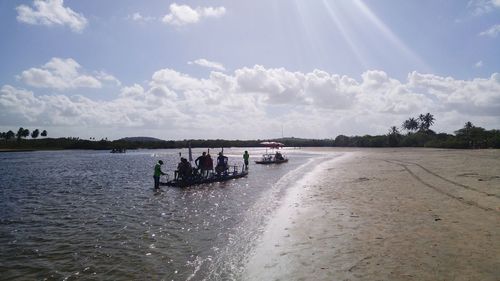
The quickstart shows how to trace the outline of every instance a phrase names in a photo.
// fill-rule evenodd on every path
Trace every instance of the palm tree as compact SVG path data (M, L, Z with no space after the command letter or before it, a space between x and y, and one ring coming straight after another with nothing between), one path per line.
M36 139L39 135L39 131L40 130L36 129L31 133L31 137L34 139Z
M419 127L419 122L414 118L412 117L405 121L404 120L403 126L402 124L403 129L407 130L408 132L412 132L418 129Z
M399 133L399 131L397 127L396 126L392 126L391 128L390 126L389 133L389 134L394 135L398 135Z
M427 113L424 117L424 119L428 130L434 123L435 119L433 115L429 113Z
M425 115L421 114L418 116L419 124L419 131L425 131L426 129L426 125L424 121Z
M11 139L15 137L15 133L11 130L9 130L6 134L5 139L6 137L6 141L7 140Z
M389 130L388 137L389 146L393 147L398 146L401 136L399 131L397 127L396 126L392 126Z
M458 137L463 138L466 142L468 147L472 147L473 146L473 142L471 138L471 134L473 130L476 127L469 121L467 122L466 122L463 128L455 132L455 133Z
M409 120L405 120L402 125L403 126L401 126L403 130L408 130L409 132Z
M429 131L430 125L431 127L434 123L435 118L434 117L432 114L428 113L424 115L422 114L420 114L418 118L420 121L420 130L425 132Z
M23 137L24 133L24 128L22 127L20 127L17 132L16 135L17 139L19 140Z
M469 121L465 123L464 128L466 132L469 132L473 127L474 129L474 125Z

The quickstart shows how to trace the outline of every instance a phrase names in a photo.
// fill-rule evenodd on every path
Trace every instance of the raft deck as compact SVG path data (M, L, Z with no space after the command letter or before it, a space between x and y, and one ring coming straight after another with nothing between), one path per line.
M195 185L206 184L210 183L221 182L230 180L244 177L248 175L248 171L244 171L240 172L236 172L225 174L218 175L214 173L212 176L204 178L202 177L195 177L190 179L184 180L175 179L165 182L160 182L160 185L164 186L177 187L187 187Z

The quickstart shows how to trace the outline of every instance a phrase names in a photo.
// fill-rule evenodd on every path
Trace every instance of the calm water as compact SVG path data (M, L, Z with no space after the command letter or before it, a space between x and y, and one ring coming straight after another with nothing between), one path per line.
M163 187L160 193L153 193L153 165L161 158L165 163L163 171L172 172L179 159L179 151L186 155L187 150L140 150L119 154L112 154L106 151L77 151L0 153L0 280L75 280L135 280L142 279L165 280L237 280L244 267L245 259L261 232L268 218L278 206L288 187L310 170L322 159L319 155L307 154L299 150L285 151L292 161L281 165L267 166L251 164L249 177L241 179L186 189ZM242 149L224 149L232 164L242 165ZM263 153L263 149L248 149L254 162ZM195 158L202 150L194 150ZM214 157L218 150L211 150Z

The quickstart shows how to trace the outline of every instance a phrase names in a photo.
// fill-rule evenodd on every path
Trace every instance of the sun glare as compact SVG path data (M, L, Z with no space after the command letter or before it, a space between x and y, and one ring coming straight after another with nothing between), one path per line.
M362 0L342 1L335 1L321 0L322 7L327 13L329 18L349 48L356 60L365 70L374 67L375 63L380 57L375 52L384 53L390 52L398 55L397 60L403 59L413 66L412 70L416 70L430 72L430 67L387 26ZM299 5L297 0L295 5ZM304 16L301 15L303 21Z
M351 32L348 27L345 20L339 17L340 13L336 12L341 9L335 1L330 4L327 0L322 0L322 2L331 19L334 23L336 27L341 34L344 39L349 46L351 50L356 57L357 61L366 69L368 67L368 63L367 59L363 57L361 49L356 44L351 36ZM332 8L331 4L336 6Z
M364 4L362 0L354 0L349 2L352 3L361 11L362 15L368 19L377 29L383 36L384 38L388 40L402 52L406 55L408 59L412 61L415 65L417 67L428 72L431 71L430 67L414 52L388 27L371 11L369 7Z

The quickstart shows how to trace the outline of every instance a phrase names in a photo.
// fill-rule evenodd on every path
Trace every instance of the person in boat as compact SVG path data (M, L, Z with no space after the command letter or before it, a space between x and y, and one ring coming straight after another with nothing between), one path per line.
M159 186L160 178L161 175L165 175L165 173L163 173L161 169L161 165L163 165L163 161L161 160L159 160L155 166L154 169L154 177L153 175L154 181L154 188L155 190L159 190Z
M197 168L200 172L202 177L205 176L206 167L206 163L205 163L207 160L206 152L203 152L201 156L200 156L195 160L195 164Z
M268 162L272 161L273 156L271 154L267 154L267 153L263 155L263 160L266 161L270 161Z
M228 157L224 156L222 152L220 152L218 157L217 160L217 165L215 169L217 174L218 175L219 175L224 172L224 173L227 171L228 167Z
M248 169L249 161L249 155L248 151L245 151L243 155L244 162L245 168L246 169Z
M204 167L208 177L209 172L214 170L213 160L210 154L211 153L207 153L205 160L205 169Z
M178 165L177 170L179 179L184 180L186 180L190 178L192 174L192 168L191 164L187 161L187 159L182 157L181 160L181 161Z
M275 155L275 160L280 161L284 160L284 158L281 153L277 151Z

